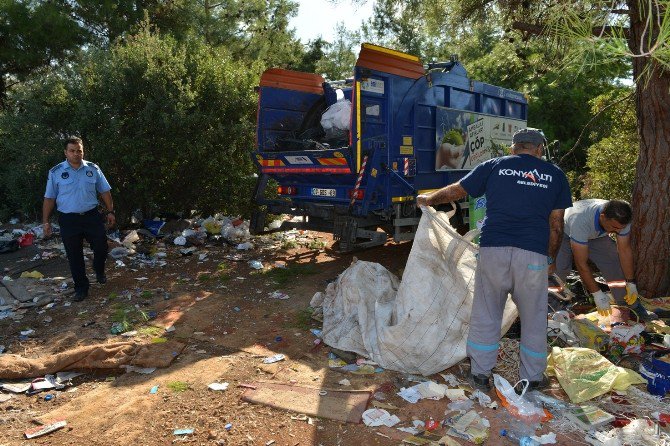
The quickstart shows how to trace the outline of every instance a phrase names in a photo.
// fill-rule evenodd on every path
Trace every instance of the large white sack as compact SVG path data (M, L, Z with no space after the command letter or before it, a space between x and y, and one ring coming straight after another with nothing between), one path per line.
M339 101L329 107L323 114L321 118L320 123L324 130L328 130L333 128L341 130L349 130L351 115L351 102L346 99L345 100Z
M425 208L400 285L394 275L377 263L356 261L340 275L334 285L327 288L323 300L324 317L323 336L325 343L338 349L355 352L376 361L383 368L409 373L430 375L450 367L466 357L465 343L467 339L474 287L477 246L462 237L449 225L447 215L432 208ZM517 317L517 309L509 298L503 316L502 333L507 331Z

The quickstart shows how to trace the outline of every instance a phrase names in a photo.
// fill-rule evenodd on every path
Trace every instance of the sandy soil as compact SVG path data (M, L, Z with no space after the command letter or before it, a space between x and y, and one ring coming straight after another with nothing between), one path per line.
M178 340L188 345L170 366L148 375L105 370L90 371L72 381L74 386L52 393L57 397L45 402L44 393L31 396L17 395L0 405L0 445L34 444L45 445L162 445L183 442L202 445L397 445L408 435L391 428L369 428L362 424L348 424L321 418L310 423L292 418L298 414L241 401L245 389L240 384L261 380L329 389L342 388L337 382L346 377L352 384L347 389L381 390L388 398L384 401L400 407L395 412L406 426L413 419L443 419L448 399L410 404L395 395L402 383L402 374L390 371L368 375L356 375L328 369L328 346L316 345L309 329L321 326L305 312L314 293L322 290L350 264L354 255L334 252L330 236L313 232L310 238L325 242L325 249L311 249L303 245L283 251L266 240L265 248L243 253L219 241L199 248L193 256L182 256L175 247L169 247L166 267L115 267L113 260L108 261L109 281L104 285L93 285L88 300L65 307L68 296L59 296L54 307L45 311L29 310L21 321L0 320L0 341L10 352L38 358L79 345L124 339L109 332L114 321L125 311L132 317L137 309L156 312L156 319L137 322L131 327L140 331L134 339L147 342L158 336ZM380 263L397 275L401 275L412 243L392 244L356 253L357 258ZM508 444L497 433L511 422L504 409L476 409L492 423L488 444ZM34 440L25 440L22 433L40 420L67 419L67 428ZM65 259L56 257L35 267L47 277L69 276ZM14 269L40 251L35 246L1 258L0 267ZM252 259L260 259L269 271L276 262L284 262L290 274L255 271L247 262ZM288 360L265 366L262 358L282 352ZM212 382L229 382L228 391L216 392L206 388ZM195 434L184 437L174 436L173 429L192 428ZM20 342L19 331L33 327L35 336ZM269 299L268 294L278 290L291 296L285 300ZM163 328L173 325L176 330L165 335ZM559 437L559 444L574 444L571 440ZM201 253L207 253L206 261L198 261ZM156 395L148 392L154 386L159 386ZM223 426L233 424L229 431ZM458 366L451 372L460 373Z

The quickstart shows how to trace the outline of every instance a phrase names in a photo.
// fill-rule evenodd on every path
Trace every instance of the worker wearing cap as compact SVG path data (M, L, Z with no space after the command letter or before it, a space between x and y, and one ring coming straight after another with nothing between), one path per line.
M659 318L653 313L647 312L638 299L638 293L634 277L634 268L632 247L630 241L632 210L628 202L621 200L588 199L575 202L574 206L565 212L564 221L564 236L556 260L556 273L563 281L572 269L573 261L586 291L592 294L598 313L602 316L608 316L612 313L609 296L601 290L594 278L588 263L589 259L596 265L608 283L615 301L620 306L629 306L643 322Z
M60 232L67 256L74 283L75 292L74 301L80 301L88 297L89 281L86 274L83 253L83 239L88 240L94 253L93 266L98 283L106 283L105 264L108 249L105 229L102 217L98 209L98 193L107 208L106 221L112 227L115 223L110 186L100 168L95 164L83 159L84 153L82 140L77 137L71 137L64 143L66 160L56 165L49 171L43 206L43 223L45 236L51 236L52 230L49 219L53 209L57 207Z
M474 298L466 350L471 360L470 382L480 390L490 391L489 379L497 358L503 312L509 292L517 307L521 318L520 377L529 380L533 388L541 387L547 359L546 347L548 267L551 258L555 257L563 234L563 211L572 205L569 185L565 174L556 166L542 159L546 140L540 130L529 128L517 131L513 136L512 155L491 159L480 164L458 182L430 194L417 196L417 205L434 205L451 202L465 197L487 195L487 209L480 240L480 248L475 278Z

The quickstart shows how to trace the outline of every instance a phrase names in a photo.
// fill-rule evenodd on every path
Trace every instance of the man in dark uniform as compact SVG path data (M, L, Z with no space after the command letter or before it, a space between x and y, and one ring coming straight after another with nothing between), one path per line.
M491 159L480 164L458 182L427 195L416 196L418 206L435 205L457 200L469 195L476 197L486 195L487 209L482 231L475 281L474 298L466 350L471 360L470 382L481 391L490 391L490 376L497 359L503 312L509 292L517 307L521 322L520 361L520 378L528 380L530 388L537 388L546 384L543 375L547 362L547 309L548 265L552 264L562 239L564 210L572 205L570 190L566 176L558 167L541 159L546 142L543 133L536 129L527 128L517 131L513 136L512 155Z
M51 214L56 206L58 213L58 220L75 288L74 301L81 301L88 296L89 282L85 270L83 251L83 239L88 241L94 253L93 266L98 283L104 284L106 280L105 269L105 262L108 250L104 223L98 208L98 193L106 208L106 221L111 228L115 223L111 188L104 175L98 166L83 159L84 153L82 140L76 136L65 140L65 160L54 167L49 171L43 206L44 235L48 237L53 233L49 220Z

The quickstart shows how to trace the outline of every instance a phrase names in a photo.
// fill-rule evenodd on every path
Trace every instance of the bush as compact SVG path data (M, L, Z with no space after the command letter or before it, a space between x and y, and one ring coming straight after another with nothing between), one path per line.
M183 212L197 210L207 214L215 211L248 215L254 179L250 151L254 144L256 98L253 89L258 79L251 69L233 61L225 52L212 49L197 41L179 43L170 37L162 37L145 29L109 49L90 52L69 74L62 70L54 74L40 75L20 89L13 97L16 112L3 114L0 127L5 133L0 152L3 157L1 188L10 198L7 209L39 213L48 169L63 159L61 140L67 134L78 134L84 139L85 158L99 165L112 186L115 205L122 218L138 207L148 215L160 211Z
M636 126L635 106L629 89L620 89L597 97L592 102L594 113L602 111L598 127L593 131L592 139L599 141L589 147L587 151L587 165L588 171L585 176L582 191L582 198L621 199L630 201L635 180L635 167L638 156L639 146L639 139ZM607 109L603 108L610 105Z

